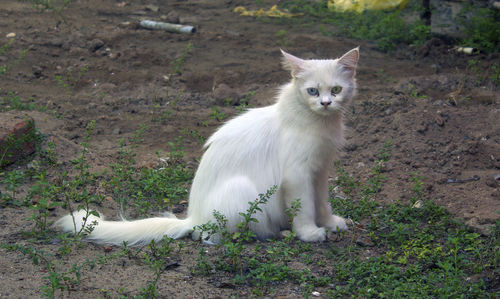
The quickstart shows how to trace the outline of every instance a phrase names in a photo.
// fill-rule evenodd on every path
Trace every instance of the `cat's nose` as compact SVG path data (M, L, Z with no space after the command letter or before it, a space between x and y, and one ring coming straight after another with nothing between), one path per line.
M325 107L325 108L331 104L333 102L330 100L322 100L321 103L321 105Z

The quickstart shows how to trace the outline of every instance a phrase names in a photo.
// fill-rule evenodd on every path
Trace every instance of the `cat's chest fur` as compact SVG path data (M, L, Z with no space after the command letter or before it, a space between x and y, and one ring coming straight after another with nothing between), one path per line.
M278 151L283 168L288 168L301 167L305 170L315 171L329 164L338 151L338 147L341 139L342 139L341 128L330 128L329 132L323 128L288 128L280 130L280 139Z

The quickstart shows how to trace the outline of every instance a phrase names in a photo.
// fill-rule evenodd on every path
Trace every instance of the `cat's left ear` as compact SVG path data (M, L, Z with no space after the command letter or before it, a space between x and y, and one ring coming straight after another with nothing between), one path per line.
M290 71L293 78L294 77L295 78L303 69L305 61L286 52L281 49L280 49L283 55L283 61L282 61L284 68Z
M338 59L338 62L346 72L348 72L352 77L356 74L356 69L359 57L359 47L357 47L344 54L341 58Z

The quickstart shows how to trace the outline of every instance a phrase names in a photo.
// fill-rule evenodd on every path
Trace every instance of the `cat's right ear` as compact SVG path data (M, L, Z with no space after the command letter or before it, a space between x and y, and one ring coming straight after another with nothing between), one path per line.
M304 64L304 60L294 56L280 49L283 55L283 58L282 63L285 69L289 70L291 73L292 77L296 77L298 73L299 73L303 70Z
M359 47L357 47L344 54L341 58L338 59L339 64L342 65L343 69L351 76L353 77L355 75L358 61L359 59Z

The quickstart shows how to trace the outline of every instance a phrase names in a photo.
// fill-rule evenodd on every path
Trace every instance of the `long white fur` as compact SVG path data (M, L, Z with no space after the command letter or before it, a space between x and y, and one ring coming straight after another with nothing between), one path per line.
M356 89L355 73L359 52L357 47L336 60L303 60L284 52L284 66L291 71L292 81L281 88L275 105L253 109L229 121L211 136L205 145L206 151L202 158L191 187L187 219L179 219L174 217L153 218L131 221L109 221L93 216L87 219L86 225L95 221L96 225L87 239L97 243L121 244L125 241L130 245L138 245L159 240L166 235L175 238L181 238L192 232L193 227L215 220L212 211L216 210L226 216L228 229L233 232L241 219L240 212L245 212L251 202L274 185L278 185L278 190L255 216L259 221L250 227L260 239L277 236L280 230L288 227L288 217L285 211L295 199L301 199L301 207L292 224L298 238L305 241L323 241L326 237L325 228L332 230L346 230L347 226L343 218L333 215L328 199L328 173L329 165L344 142L343 114ZM67 232L75 232L75 226L72 215L67 215L56 222L56 226ZM86 211L73 212L76 223L76 231L80 231ZM307 93L309 86L319 89L319 96L312 96ZM342 92L333 96L330 89L334 86L342 86ZM322 101L332 101L329 106L321 105ZM199 238L198 232L193 232L193 239Z

